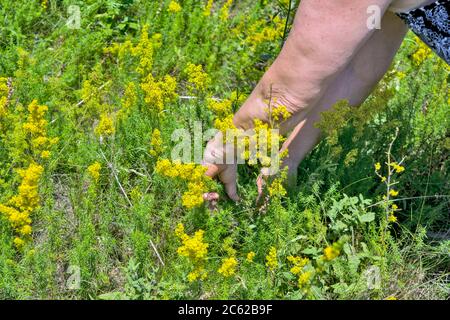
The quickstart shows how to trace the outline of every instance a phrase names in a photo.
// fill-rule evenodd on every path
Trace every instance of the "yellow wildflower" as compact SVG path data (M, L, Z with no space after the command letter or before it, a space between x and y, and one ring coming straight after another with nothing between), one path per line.
M207 88L209 85L211 80L210 79L207 73L204 72L202 67L201 65L197 65L190 63L189 62L187 66L184 70L187 76L188 85L188 89L192 92L193 91L204 92Z
M0 78L0 119L6 115L7 111L6 107L7 107L8 100L8 96L9 90L7 83L7 78L1 77Z
M221 101L213 99L208 99L208 108L212 111L218 116L221 117L229 115L232 113L232 101L228 99L225 99Z
M275 178L268 186L269 195L272 197L284 197L287 193L287 192L283 185L287 177L287 170L282 170L278 177ZM267 165L264 165L266 164L262 163L263 166L268 166L271 164Z
M14 245L19 249L20 249L24 246L25 242L24 240L18 237L15 237L13 241Z
M32 231L30 214L38 208L40 199L38 189L39 180L43 172L43 167L32 162L26 169L21 169L16 172L21 176L22 181L18 188L18 194L14 196L8 201L8 205L0 204L0 212L7 218L16 234L22 236L14 238L14 243L19 250L24 244L26 239L28 239Z
M189 273L187 278L189 282L193 282L197 280L202 280L206 279L207 275L207 273L203 267L198 267Z
M196 231L192 237L186 234L184 230L184 227L181 223L177 225L175 231L175 235L181 239L183 245L179 247L177 251L179 255L188 258L191 263L193 264L194 268L188 275L188 280L191 282L199 279L202 280L206 277L206 273L204 269L204 261L207 255L208 249L208 244L204 243L203 239L204 231L200 230Z
M187 208L190 209L199 206L204 203L203 193L207 191L204 185L200 183L189 183L188 185L188 189L182 196L182 205Z
M298 279L298 284L300 288L308 287L309 285L310 280L312 275L312 272L310 271L308 271L301 274L300 275Z
M393 197L395 197L400 193L394 189L390 189L389 194Z
M231 6L233 2L233 0L227 0L223 6L220 11L220 18L222 21L226 21L228 19L229 15L229 11Z
M285 25L285 20L277 15L271 22L272 25L267 25L268 23L263 19L258 20L254 23L248 28L248 36L245 41L247 43L254 49L260 44L265 42L269 42L269 43L281 38L283 36Z
M182 196L182 204L189 209L200 205L204 203L203 194L209 190L207 190L207 182L211 179L205 175L206 169L204 166L191 163L183 164L177 161L172 162L167 159L161 159L157 161L155 170L156 172L171 178L179 178L179 179L187 182L187 191Z
M228 129L229 130L235 130L236 128L233 122L234 115L233 117L232 113L224 118L219 118L214 121L214 127L223 133L226 133Z
M175 100L177 97L176 91L177 83L175 78L169 75L166 75L163 80L157 81L154 78L150 73L140 85L145 94L145 102L152 106L156 107L158 112L164 111L165 104L169 103Z
M378 161L375 165L375 170L378 171L381 169L381 165Z
M273 107L271 108L269 114L270 118L275 121L278 122L287 120L291 115L286 106L282 105L277 105L279 106Z
M246 260L249 262L253 262L255 255L256 255L255 252L251 251L247 254Z
M394 212L390 212L388 216L388 221L393 223L397 222L397 218L394 214Z
M114 122L112 118L112 117L105 113L103 113L100 117L99 123L95 129L95 133L99 136L110 136L114 134L115 133L115 129Z
M206 257L207 253L208 244L204 243L203 240L204 230L197 230L193 237L182 238L183 246L179 247L177 251L179 255L189 258L195 261L204 259Z
M430 48L426 45L417 37L416 36L416 41L418 44L418 48L412 56L413 63L417 66L422 64L425 60L431 56L432 52Z
M171 1L169 4L168 8L168 12L173 13L177 13L181 11L182 9L182 8L179 3L175 1Z
M213 5L213 1L215 0L208 0L208 1L204 9L203 14L205 16L210 16L211 14L211 10Z
M390 163L390 166L393 167L394 170L398 173L400 173L404 171L405 169L404 167L400 165L395 162Z
M222 264L218 271L221 274L225 277L229 277L234 275L236 271L236 268L238 263L235 257L231 257L224 259Z
M304 266L306 266L309 262L310 260L307 258L297 257L293 256L289 256L288 255L287 260L293 264L293 267L289 270L295 275L297 275L301 273Z
M87 170L89 174L96 183L99 179L100 175L101 165L100 163L96 161L87 168Z
M150 146L151 146L150 153L153 157L156 157L160 155L163 151L163 145L161 137L161 133L159 129L155 128L152 133L151 137Z
M31 139L31 143L30 147L33 153L36 157L40 157L44 158L50 156L48 149L53 145L57 143L58 138L49 138L47 135L47 128L48 122L45 118L45 115L48 110L47 106L38 104L37 100L33 100L28 107L28 113L27 121L23 124L23 128L25 132L29 135Z
M136 87L135 83L131 82L126 85L124 94L121 100L121 103L122 107L119 111L118 114L118 118L123 118L127 116L130 112L133 106L136 104L137 100Z
M334 244L325 248L323 252L323 257L325 261L331 261L338 257L340 254L340 250L338 246L337 246L335 242Z
M17 208L23 211L32 211L37 208L39 204L38 185L39 180L43 172L43 167L39 165L33 163L26 169L20 169L16 172L21 176L22 180L21 184L18 189L19 190L19 194L11 198L10 202Z
M45 159L49 158L51 154L50 151L46 150L45 150L41 152L41 156L44 160Z
M276 269L278 267L277 252L276 248L272 246L269 251L268 255L266 257L266 266L272 271Z
M136 71L142 75L148 74L151 72L153 64L153 57L154 49L159 47L160 45L161 34L154 34L150 40L148 32L149 26L147 24L143 26L139 42L135 47L130 47L131 54L140 58L139 64Z

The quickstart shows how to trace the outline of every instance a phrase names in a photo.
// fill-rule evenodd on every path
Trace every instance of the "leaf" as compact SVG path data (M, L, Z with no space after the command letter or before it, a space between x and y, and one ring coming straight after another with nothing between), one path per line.
M371 222L375 220L375 213L371 212L364 214L360 216L359 215L359 219L362 223L367 222Z
M115 292L110 292L102 294L98 296L98 299L103 300L128 300L128 297L122 292L117 291Z
M304 235L300 235L298 236L288 242L290 243L297 242L297 241L302 240L308 239L308 237Z
M311 255L316 255L320 253L322 251L318 249L313 247L310 247L305 249L301 252L304 254Z
M290 272L283 272L282 274L285 279L289 281L292 281L296 279L296 277Z

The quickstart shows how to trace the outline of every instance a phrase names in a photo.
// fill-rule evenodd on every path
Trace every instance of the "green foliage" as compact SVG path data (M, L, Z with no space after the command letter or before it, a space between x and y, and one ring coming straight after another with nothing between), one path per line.
M409 34L390 71L363 105L355 109L342 100L318 125L327 137L300 165L297 189L287 196L274 199L263 209L255 208L256 189L253 182L257 172L246 166L240 166L239 190L243 200L238 204L221 200L216 211L210 212L205 206L188 210L181 205L182 192L174 182L155 173L157 157L149 153L152 131L159 129L164 143L160 158L168 158L175 143L170 140L174 129L186 128L193 133L195 121L202 120L204 128L212 127L213 114L207 107L207 98L229 98L235 90L239 96L247 95L280 50L285 20L289 12L286 1L234 1L228 19L221 19L221 9L226 1L214 1L209 15L204 15L207 0L179 0L182 10L176 13L168 11L169 1L114 0L66 1L49 0L46 7L39 1L1 1L0 6L0 77L11 78L7 119L0 116L0 203L4 203L15 193L20 182L15 170L24 167L26 139L21 128L26 119L26 106L34 99L48 106L48 136L60 138L48 160L38 160L46 168L39 187L41 206L32 214L33 238L21 251L13 245L14 233L8 221L0 216L0 299L44 299L48 298L103 299L383 299L389 296L408 299L448 298L449 242L443 235L450 227L449 213L450 111L448 91L449 67L432 54L419 63L414 56L422 46ZM382 204L385 191L373 169L376 162L383 162L397 127L400 131L390 153L404 159L406 171L398 177L398 223L387 224ZM183 223L189 236L204 229L204 240L209 246L205 265L208 275L203 281L188 282L187 276L192 268L190 261L176 252L182 243L175 233L178 223ZM149 74L155 79L152 94L167 83L167 74L177 80L176 99L164 99L163 111L159 112L140 84L150 83ZM189 63L201 66L211 80L203 92L191 92L185 70ZM309 262L301 273L311 272L311 277L301 288L298 275L293 274L289 256L307 258ZM71 29L66 26L69 5L78 5L81 13L81 29ZM235 275L226 278L217 271L226 257L235 256L238 262ZM101 117L105 114L113 120L115 134L95 134ZM76 268L80 270L79 288L67 288L68 279ZM270 247L276 248L276 269L266 267ZM101 164L98 180L86 169L95 162ZM323 263L326 247L340 252L332 259ZM276 34L275 39L263 39L264 28ZM246 259L249 252L256 254L251 262ZM142 40L148 25L148 43ZM126 90L131 83L135 93ZM233 111L240 106L233 101Z

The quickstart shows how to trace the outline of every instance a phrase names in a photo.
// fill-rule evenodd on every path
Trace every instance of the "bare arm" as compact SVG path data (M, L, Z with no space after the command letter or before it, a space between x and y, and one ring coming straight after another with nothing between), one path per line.
M234 120L236 127L246 129L251 128L255 119L268 120L266 112L267 105L265 101L271 97L277 98L277 104L285 105L292 114L291 118L280 125L281 132L286 133L293 129L319 101L335 78L344 70L359 50L366 42L374 31L367 28L367 8L372 5L379 5L382 15L393 0L303 0L300 5L290 34L285 45L271 67L264 75L247 100L235 115ZM223 153L220 139L214 139L208 145L205 154L205 162L208 167L207 175L214 176L218 174L223 183L229 196L233 199L237 199L236 188L236 165L214 165L214 157Z

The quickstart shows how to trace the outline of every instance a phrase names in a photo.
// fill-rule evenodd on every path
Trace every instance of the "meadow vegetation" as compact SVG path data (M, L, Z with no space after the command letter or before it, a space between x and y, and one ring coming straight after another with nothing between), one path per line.
M387 74L364 104L354 109L342 100L317 123L325 138L300 165L296 188L286 190L279 178L269 185L270 200L262 209L254 205L257 194L255 183L261 164L250 163L239 165L239 204L227 199L220 184L206 177L200 164L174 162L170 154L177 142L170 139L173 131L181 128L193 132L199 120L205 128L230 129L231 118L278 53L289 30L298 1L200 0L64 0L0 1L0 228L0 299L449 299L450 286L450 127L449 66L409 33ZM216 190L222 196L213 211L203 202L203 192ZM75 24L79 9L80 25Z

